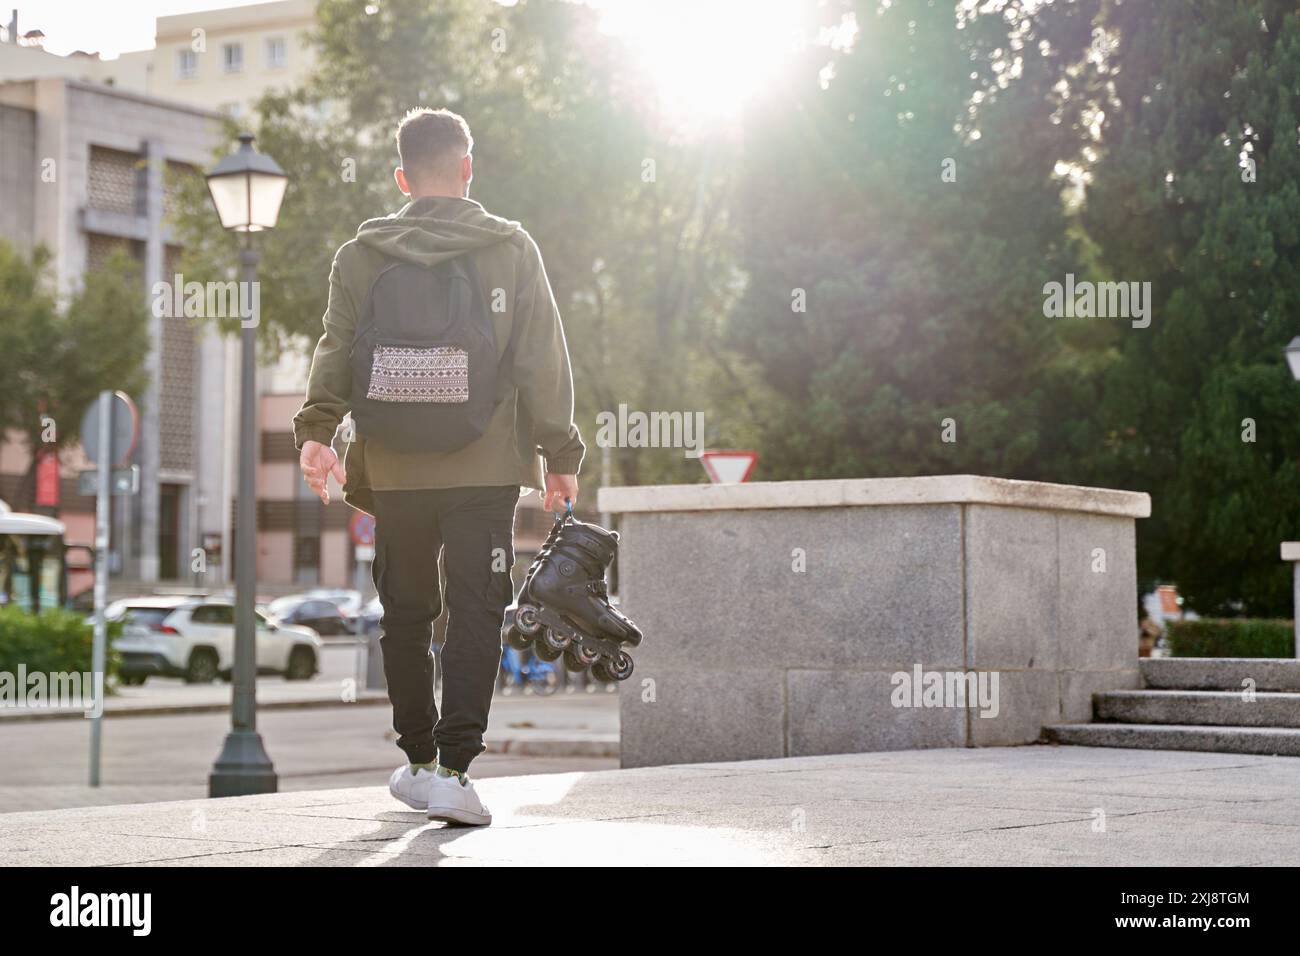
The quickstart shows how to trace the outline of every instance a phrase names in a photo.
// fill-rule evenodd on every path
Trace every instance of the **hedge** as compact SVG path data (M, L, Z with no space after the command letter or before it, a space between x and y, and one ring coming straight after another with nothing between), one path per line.
M27 673L91 672L92 667L93 629L82 614L54 608L35 616L16 606L0 606L0 672L17 673L20 664L25 665ZM116 673L117 657L110 644L120 629L120 624L114 623L109 628L109 646L106 657L106 677Z
M1168 639L1172 657L1183 657L1293 658L1295 654L1294 624L1291 620L1235 618L1231 619L1204 619L1170 622L1168 626Z

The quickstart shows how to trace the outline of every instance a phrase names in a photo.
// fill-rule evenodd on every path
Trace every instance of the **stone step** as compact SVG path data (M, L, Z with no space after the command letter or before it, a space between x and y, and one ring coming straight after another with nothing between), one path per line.
M1300 729L1217 726L1132 724L1056 724L1044 728L1044 736L1048 742L1067 745L1159 750L1180 750L1263 755L1300 756Z
M1253 679L1255 691L1300 692L1300 660L1255 658L1141 658L1139 664L1145 686L1153 689L1241 691L1245 679Z
M1093 694L1093 712L1095 721L1141 724L1202 725L1211 726L1300 728L1300 693L1274 692L1257 692L1249 702L1240 692L1218 691L1120 690Z

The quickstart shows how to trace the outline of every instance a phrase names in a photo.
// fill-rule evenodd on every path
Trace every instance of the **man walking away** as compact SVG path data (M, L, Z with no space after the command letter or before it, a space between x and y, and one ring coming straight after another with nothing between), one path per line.
M492 822L466 773L483 744L501 653L500 631L505 607L512 598L513 517L521 489L541 488L548 512L577 499L577 476L585 449L573 420L573 381L562 323L535 243L518 223L493 216L467 195L472 176L472 138L465 120L446 109L409 112L398 127L396 183L409 202L393 215L366 221L333 258L324 328L313 357L305 402L293 421L305 481L328 504L328 475L342 484L346 503L377 517L373 580L383 607L381 648L399 745L408 759L389 779L393 797L435 819L469 826ZM432 625L446 602L449 615L443 658L443 697L440 715L433 693ZM340 460L331 444L349 412L354 428L342 431L344 458Z

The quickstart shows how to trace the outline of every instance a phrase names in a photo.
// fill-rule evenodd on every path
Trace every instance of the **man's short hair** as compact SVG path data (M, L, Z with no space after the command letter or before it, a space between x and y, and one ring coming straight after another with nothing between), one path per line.
M447 109L414 108L407 112L397 128L396 139L401 165L407 176L423 183L432 180L450 180L459 178L461 160L472 152L473 140L468 125L463 117Z

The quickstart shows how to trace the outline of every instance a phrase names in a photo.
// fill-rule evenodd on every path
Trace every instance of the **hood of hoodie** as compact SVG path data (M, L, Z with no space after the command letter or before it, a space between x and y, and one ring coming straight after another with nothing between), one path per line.
M428 266L432 266L466 252L505 241L520 230L520 224L490 214L478 203L472 200L453 197L424 197L412 201L394 214L362 223L357 232L357 242L392 257Z

